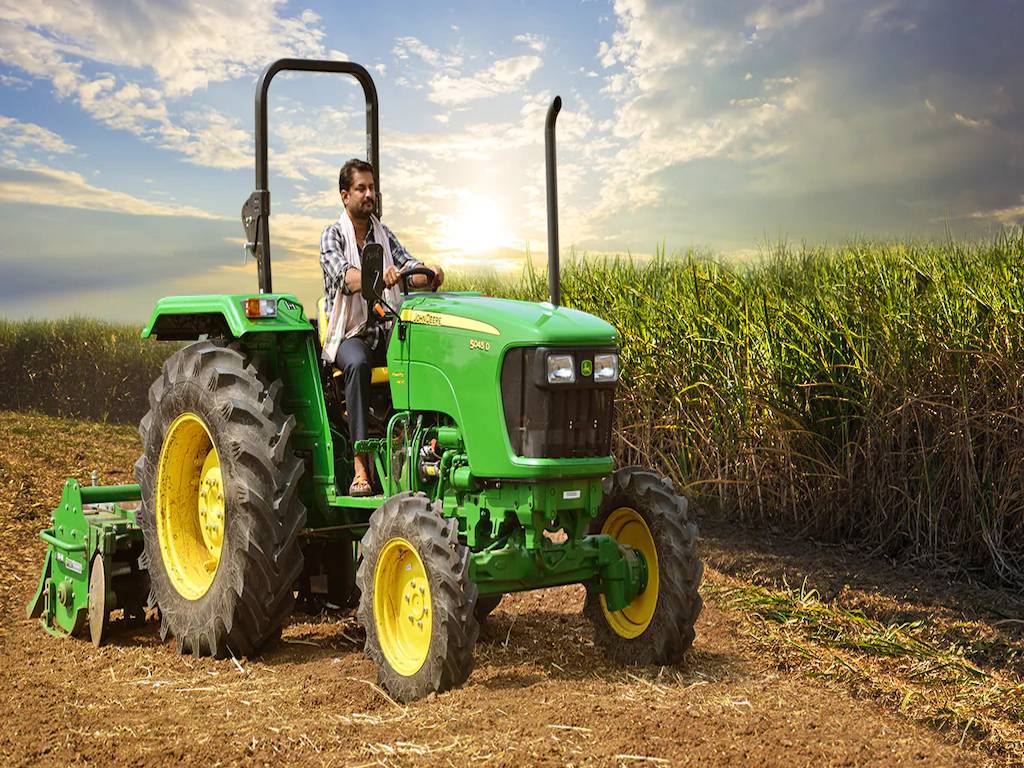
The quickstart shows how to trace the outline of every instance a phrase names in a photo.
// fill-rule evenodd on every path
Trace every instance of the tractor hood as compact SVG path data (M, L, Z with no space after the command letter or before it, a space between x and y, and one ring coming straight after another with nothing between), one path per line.
M588 313L544 302L538 303L486 297L476 294L441 293L412 296L402 303L400 313L403 320L415 323L459 328L480 334L481 338L493 341L500 336L500 346L565 344L580 345L604 345L617 344L617 335L614 327L605 321Z

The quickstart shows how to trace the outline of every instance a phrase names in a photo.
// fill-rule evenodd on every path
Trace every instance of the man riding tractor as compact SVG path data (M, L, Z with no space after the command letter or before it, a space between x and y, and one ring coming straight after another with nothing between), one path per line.
M351 159L342 166L339 175L339 191L343 208L338 220L326 227L322 233L320 263L324 274L325 296L324 314L328 319L321 360L342 370L351 441L365 440L367 436L368 402L372 367L385 365L388 326L377 324L368 326L366 304L360 294L362 283L361 258L366 243L379 243L384 249L384 283L389 304L395 308L401 302L396 285L407 276L404 271L419 268L424 273L407 277L407 285L416 288L438 288L445 278L441 266L425 268L422 263L411 256L394 235L375 215L376 195L373 165L358 159ZM372 493L368 456L357 452L354 456L354 477L349 489L350 496L367 496Z

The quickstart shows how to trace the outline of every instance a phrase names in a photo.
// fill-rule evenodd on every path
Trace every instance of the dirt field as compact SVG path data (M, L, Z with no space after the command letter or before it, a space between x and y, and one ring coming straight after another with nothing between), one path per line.
M172 642L160 643L153 620L135 631L112 626L111 643L98 650L84 640L56 640L24 616L24 606L35 586L44 546L37 536L68 475L85 480L95 468L105 483L127 482L138 449L132 429L0 412L0 653L0 691L5 711L0 727L0 754L4 765L97 763L102 764L502 765L927 766L1024 765L1024 612L1014 597L945 574L769 534L739 533L720 521L702 520L706 604L694 649L682 668L621 668L605 664L581 615L581 587L508 597L483 627L470 682L459 690L406 706L397 705L376 687L374 666L362 656L362 631L351 614L294 617L279 647L257 659L217 661L178 656Z

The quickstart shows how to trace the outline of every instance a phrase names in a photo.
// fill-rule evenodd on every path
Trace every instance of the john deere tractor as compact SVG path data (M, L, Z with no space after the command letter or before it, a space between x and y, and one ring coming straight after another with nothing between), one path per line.
M149 391L149 411L139 424L143 452L135 466L137 486L82 486L70 479L43 540L50 544L39 587L27 610L55 635L71 634L88 624L94 643L102 643L113 609L136 621L148 606L158 609L161 637L173 635L181 653L250 657L278 638L298 598L325 591L336 605L356 605L366 633L365 652L377 665L381 684L402 702L458 686L470 675L480 623L507 593L578 583L587 588L585 609L599 646L621 663L675 664L694 640L702 566L696 554L696 527L670 481L640 466L614 469L611 448L614 396L620 373L616 331L600 318L560 306L554 137L560 98L553 101L546 120L550 302L530 303L459 292L409 294L395 307L382 298L382 252L371 244L363 251L363 290L370 318L387 338L387 366L373 371L375 433L353 444L347 433L342 388L320 359L321 327L293 296L272 291L267 153L267 99L270 82L282 70L352 74L362 86L366 103L367 158L379 172L378 96L368 71L355 63L283 59L264 70L256 92L256 188L241 211L248 247L258 264L258 294L178 296L160 299L142 336L190 342L168 359ZM370 455L378 493L368 497L347 496L355 451Z

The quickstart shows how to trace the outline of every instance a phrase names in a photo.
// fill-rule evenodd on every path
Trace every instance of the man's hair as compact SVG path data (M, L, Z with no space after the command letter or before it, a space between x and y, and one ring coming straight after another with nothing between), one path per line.
M350 189L356 171L369 172L373 175L373 167L369 162L355 158L346 161L341 168L339 175L339 192Z

